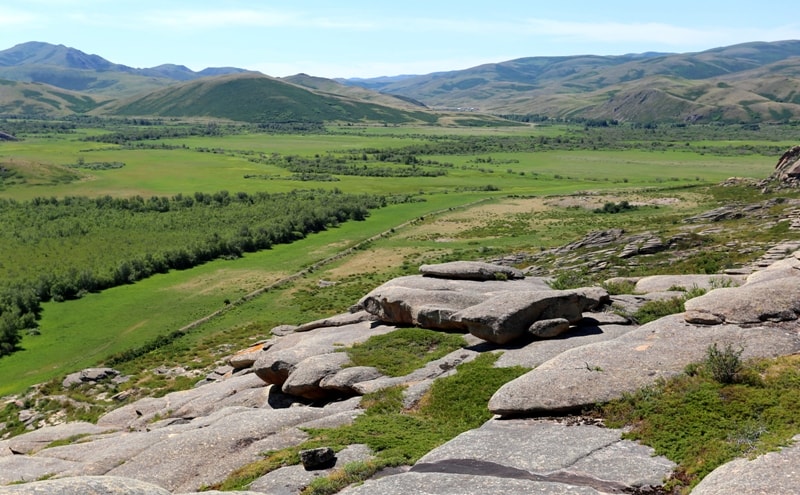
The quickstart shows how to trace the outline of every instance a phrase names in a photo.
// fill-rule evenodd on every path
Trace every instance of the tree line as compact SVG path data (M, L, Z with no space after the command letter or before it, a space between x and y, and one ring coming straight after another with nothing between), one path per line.
M0 356L13 352L19 345L21 331L35 328L42 302L67 300L81 297L87 293L129 283L173 269L186 269L220 257L240 257L243 253L267 249L276 244L290 242L349 220L364 220L371 210L387 205L387 198L377 196L344 194L340 191L306 190L280 194L228 192L181 194L170 197L97 197L37 198L27 201L0 200L0 214L4 227L0 232L0 241L4 252L0 267Z

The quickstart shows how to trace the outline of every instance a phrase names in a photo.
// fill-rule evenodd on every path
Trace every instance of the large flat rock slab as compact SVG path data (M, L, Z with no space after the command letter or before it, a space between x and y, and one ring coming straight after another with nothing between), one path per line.
M632 492L634 488L649 485L660 485L671 473L675 465L664 458L654 456L652 449L621 439L621 431L589 425L569 425L552 421L528 420L491 420L479 428L462 434L421 458L408 472L369 481L360 487L351 488L342 492L348 494L402 494L413 493L436 494L477 494L490 493L513 494L526 493L549 494L588 494Z
M410 472L367 481L361 485L338 492L343 495L460 495L518 495L525 494L548 495L602 495L609 492L601 492L590 487L546 482L522 478L510 478L478 475L474 474Z
M120 477L94 476L96 477L80 477L46 480L20 485L0 487L0 494L7 495L94 495L170 495L170 492L159 486L132 479Z
M267 450L280 449L299 443L304 437L296 428L305 423L338 411L335 404L330 408L299 407L276 410L266 409L225 408L214 422L201 421L197 428L180 433L155 443L150 447L109 472L109 475L133 478L162 486L172 491L189 491L221 481L236 468L259 459L259 454Z
M644 325L616 339L587 345L569 350L544 363L530 372L506 384L498 390L489 402L489 408L493 413L505 416L551 414L555 412L571 411L617 398L626 392L633 392L654 382L660 378L668 378L682 372L686 365L703 360L710 344L743 346L742 359L754 357L775 357L800 351L800 340L796 329L788 331L784 328L763 326L744 328L734 325L698 326L686 323L683 314L669 316Z
M752 460L746 459L737 459L717 468L703 479L692 491L692 495L730 495L795 494L800 492L800 444L796 443L800 441L800 435L793 438L794 444L779 451L760 456Z

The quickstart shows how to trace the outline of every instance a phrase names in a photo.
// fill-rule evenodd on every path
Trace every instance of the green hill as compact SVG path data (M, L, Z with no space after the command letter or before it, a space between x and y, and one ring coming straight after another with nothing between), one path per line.
M202 79L173 86L103 107L100 113L131 116L206 117L248 122L337 121L353 122L362 121L375 121L391 123L401 123L418 121L433 122L437 120L437 115L422 111L409 111L329 94L319 94L298 86L259 74L239 74Z
M102 103L92 96L38 83L27 83L0 79L0 115L53 116L64 116L76 113L83 113L98 107Z

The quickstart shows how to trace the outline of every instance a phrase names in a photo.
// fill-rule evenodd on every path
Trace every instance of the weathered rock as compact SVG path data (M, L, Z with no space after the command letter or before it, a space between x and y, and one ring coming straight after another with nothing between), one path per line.
M543 338L553 338L569 330L570 326L570 322L563 318L553 318L555 319L540 320L536 321L529 327L528 332L536 337Z
M331 390L321 388L320 383L323 379L336 373L344 366L350 362L349 356L343 352L335 352L326 354L312 356L301 361L289 375L287 379L282 385L282 392L314 400L321 399L332 395Z
M335 454L332 448L328 447L322 447L318 448L305 450L300 451L299 456L304 469L309 470L325 469L331 467L335 462Z
M297 407L277 410L228 407L218 411L211 417L199 418L181 427L179 432L153 444L147 449L108 472L109 475L130 477L160 485L172 491L189 491L221 481L234 469L261 458L259 454L266 450L275 450L298 444L307 436L295 428L303 423L342 411L334 408Z
M280 337L288 335L296 331L297 327L296 325L291 325L285 324L283 325L279 325L271 329L270 333L276 337Z
M526 276L519 270L511 267L481 262L471 261L456 261L445 263L419 266L419 271L425 276L449 279L485 281L490 280L523 279Z
M309 357L333 352L343 347L367 340L371 336L392 332L396 328L388 325L374 325L369 321L337 327L323 327L304 332L295 332L283 337L277 338L270 348L262 352L253 367L254 371L264 382L282 385L290 374L301 361Z
M600 288L588 290L573 290L523 291L499 295L455 313L452 318L465 324L468 331L479 338L501 345L512 341L523 335L535 321L557 318L563 318L572 323L576 323L582 319L582 312L597 305L599 296L606 293Z
M796 277L800 276L800 260L793 256L792 257L776 261L772 263L764 269L755 272L749 275L746 280L746 284L758 283L788 277Z
M106 476L88 476L59 479L53 479L18 485L0 487L0 494L33 495L42 495L46 494L59 495L170 495L170 492L159 486L129 478Z
M111 368L89 368L67 375L61 385L66 388L76 384L91 382L98 382L98 381L111 379L120 375L120 372Z
M375 316L362 310L351 313L345 313L299 325L293 330L296 332L306 332L317 328L328 327L337 327L369 321L375 321Z
M562 254L579 249L586 248L596 249L614 243L622 237L624 233L624 229L608 229L610 230L598 231L594 231L589 233L580 240L566 245L555 250L555 253Z
M717 468L705 477L692 491L692 495L720 495L739 494L743 495L772 494L786 494L797 493L800 486L800 450L800 435L793 438L794 444L779 451L760 456L752 460L746 459L737 459Z
M41 458L22 455L0 456L0 485L23 482L30 482L60 472L69 470L78 466L76 463L59 459L49 458ZM3 490L7 487L0 487L0 493L4 493ZM50 493L48 492L38 492L41 493Z
M421 495L516 495L525 494L548 495L601 495L605 493L586 486L575 487L564 484L539 481L526 477L524 473L518 473L514 470L504 470L501 466L475 466L472 470L463 469L467 474L444 472L411 472L369 480L359 486L348 488L338 493L345 495L406 495L410 494ZM486 471L496 475L485 475Z
M372 295L363 300L363 304L366 311L374 315L381 321L397 325L409 325L432 329L449 330L463 330L464 326L459 322L453 319L453 314L462 309L478 304L486 299L486 294L477 292L455 291L432 291L401 287L387 287L379 292L373 291Z
M782 181L789 181L800 177L800 146L794 146L786 151L779 159L776 165L775 170L770 177Z
M12 438L8 442L8 447L14 454L31 454L40 450L52 442L80 436L86 436L101 433L107 429L90 423L82 422L74 422L53 426L44 427L34 431Z
M792 321L797 319L800 314L800 277L786 277L757 283L749 283L741 287L716 289L696 298L686 301L685 305L687 316L696 322L698 312L712 315L722 321L733 324L757 324L768 321Z
M376 368L364 366L353 366L344 368L333 374L325 377L320 381L319 386L324 389L332 390L350 394L357 393L352 386L358 383L376 379L384 375Z
M260 341L245 349L240 350L228 358L227 361L230 366L236 370L251 368L264 348L265 341Z
M702 361L708 348L712 343L741 345L744 349L743 358L758 357L773 357L800 351L800 340L796 333L787 333L782 328L762 327L741 328L733 325L720 325L712 327L697 327L686 323L682 313L660 319L633 330L618 338L569 350L542 364L530 372L506 384L497 391L489 402L489 408L493 413L508 416L527 414L550 414L554 412L568 411L607 401L649 385L659 378L667 378L683 371L687 364Z

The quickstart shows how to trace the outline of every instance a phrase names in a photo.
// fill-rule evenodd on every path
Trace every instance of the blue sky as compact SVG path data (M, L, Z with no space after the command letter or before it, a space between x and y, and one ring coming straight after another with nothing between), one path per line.
M0 50L31 40L66 45L131 67L150 67L166 63L183 64L195 70L217 66L237 66L281 77L301 72L324 77L374 77L383 75L418 74L457 69L529 56L592 54L609 55L650 51L692 52L744 42L800 39L800 26L794 2L767 0L753 2L668 0L663 2L629 1L552 1L516 0L472 1L294 0L290 1L206 0L3 0L0 6Z

